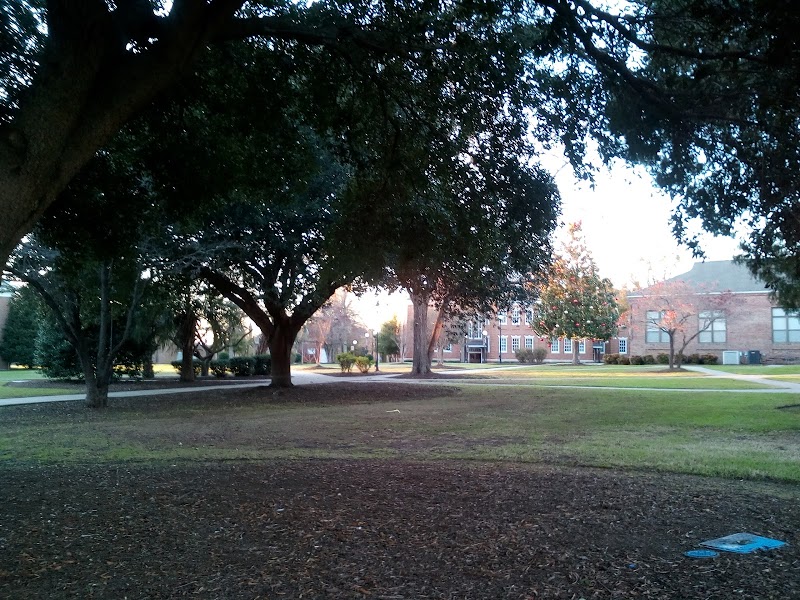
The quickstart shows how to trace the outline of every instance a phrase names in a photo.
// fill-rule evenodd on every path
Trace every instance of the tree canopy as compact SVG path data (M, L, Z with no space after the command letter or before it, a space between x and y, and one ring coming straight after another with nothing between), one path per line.
M0 226L0 253L7 255L66 185L124 123L180 78L209 47L248 37L273 56L272 73L285 73L314 60L326 65L329 76L313 89L317 97L334 95L351 103L353 119L347 142L363 139L361 125L379 123L386 134L379 155L387 165L398 160L390 151L398 123L415 125L431 133L429 149L434 151L458 132L450 125L481 117L471 109L481 104L527 111L533 137L545 147L562 144L571 162L580 170L587 139L595 138L604 157L621 155L650 164L660 184L680 198L675 232L683 234L683 219L699 215L711 230L726 231L739 215L753 220L750 242L749 257L786 258L780 272L790 273L797 242L792 212L797 190L797 58L795 32L798 16L790 4L767 0L746 3L711 0L631 1L612 9L588 0L525 0L427 4L417 2L283 3L236 0L160 3L137 0L32 2L4 3L0 9L0 105L0 208L5 216ZM426 96L439 98L439 112L418 99ZM371 95L351 87L354 81L372 89ZM361 145L364 160L376 146Z

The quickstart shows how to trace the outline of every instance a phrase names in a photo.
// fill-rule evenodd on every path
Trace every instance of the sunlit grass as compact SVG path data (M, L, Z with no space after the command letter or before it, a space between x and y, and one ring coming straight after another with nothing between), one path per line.
M792 397L784 394L675 393L643 390L589 390L482 384L463 386L460 395L421 400L388 398L374 403L343 405L272 403L197 409L184 401L143 410L110 408L104 411L90 411L77 403L64 405L67 410L52 414L19 408L15 419L5 418L0 407L0 461L32 461L44 463L201 460L251 460L303 457L337 458L394 457L428 460L499 460L651 470L750 479L773 479L800 483L800 409L780 407L792 404Z

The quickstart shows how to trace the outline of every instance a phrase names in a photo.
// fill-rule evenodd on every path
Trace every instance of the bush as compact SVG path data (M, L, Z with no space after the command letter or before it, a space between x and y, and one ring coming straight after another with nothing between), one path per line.
M606 354L603 357L603 362L606 364L619 364L621 355L616 353Z
M220 360L229 360L231 355L227 352L219 352L217 355L217 359Z
M229 361L229 369L234 376L244 377L253 375L255 368L255 361L254 357L241 356L232 358Z
M355 358L355 363L359 371L363 374L369 373L368 372L373 363L373 360L368 356L360 356Z
M192 363L195 376L199 376L201 371L201 362L197 359L193 359ZM171 361L170 364L176 371L179 375L180 374L182 363L182 361Z
M628 356L622 355L620 355L618 360L618 364L623 365L629 365L631 364L631 360Z
M689 355L689 356L685 358L685 363L688 364L700 364L700 358L699 354L695 353L694 353Z
M266 376L270 375L271 371L271 356L269 355L263 354L254 356L254 374L260 376Z
M296 353L293 353L292 359L295 364L300 364L302 361L302 354L298 352L294 352Z
M718 356L714 354L704 354L700 357L701 363L699 364L710 365L714 365L718 364Z
M210 361L209 367L213 375L218 378L224 378L229 370L229 361L226 359L219 359Z
M542 364L548 353L548 349L541 347L533 349L533 357L534 361L538 364Z
M643 363L647 365L652 365L656 364L656 360L654 356L650 355L645 355L641 358L643 358Z
M660 353L656 355L656 362L659 364L669 364L669 355L666 353Z
M516 357L519 362L528 364L534 362L534 351L531 349L521 349L516 352Z
M352 368L355 363L356 357L353 353L349 352L344 352L346 353L341 353L336 356L336 360L340 365L341 371L344 373L352 373Z
M630 357L630 364L633 365L640 365L644 364L644 360L642 356L638 355L634 355Z

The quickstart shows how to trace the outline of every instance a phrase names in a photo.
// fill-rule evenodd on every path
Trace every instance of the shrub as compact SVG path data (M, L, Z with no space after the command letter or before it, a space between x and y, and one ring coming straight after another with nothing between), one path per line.
M229 360L229 368L233 375L241 377L251 376L254 374L255 362L254 357L242 356L234 357Z
M201 372L201 362L197 359L193 359L192 364L193 362L193 368L195 376L199 376ZM182 363L182 361L171 361L170 364L176 371L179 375L180 374Z
M227 352L219 352L217 355L217 359L220 360L229 360L230 356L231 355Z
M254 356L254 374L261 376L266 376L270 375L271 371L271 356L266 354Z
M352 373L352 368L355 363L356 357L353 353L349 352L344 352L346 353L341 353L336 356L336 360L339 364L342 372L345 373Z
M538 364L542 364L548 353L547 349L542 347L537 348L533 349L533 357L534 361Z
M694 353L689 355L689 356L685 358L685 363L688 364L700 364L700 358L699 354L695 353Z
M373 363L372 357L364 356L360 356L355 358L355 363L359 371L363 374L368 373L370 368Z
M618 364L623 365L629 365L631 364L631 360L628 356L622 355L620 355L618 360Z
M534 351L531 349L521 349L516 352L516 356L517 360L521 363L534 363Z
M666 353L660 353L656 355L656 362L659 364L669 364L669 355Z
M209 367L213 375L218 378L223 378L226 376L229 366L229 361L226 359L219 359L210 361Z
M295 352L292 359L295 364L300 364L302 361L302 354L298 352Z
M641 358L643 358L643 363L647 365L652 365L656 364L656 360L654 356L650 355L645 355Z
M700 358L702 362L700 364L710 365L714 365L718 364L718 356L714 354L703 354Z
M611 354L605 354L603 357L603 362L606 364L619 364L621 356L616 353Z
M644 364L644 360L642 356L638 355L634 355L630 357L630 364L633 365L640 365Z

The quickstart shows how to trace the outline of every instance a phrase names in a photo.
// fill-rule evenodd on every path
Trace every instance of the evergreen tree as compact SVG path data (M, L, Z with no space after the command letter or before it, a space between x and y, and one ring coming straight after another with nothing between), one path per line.
M42 317L42 306L37 294L29 286L25 286L16 291L10 303L8 315L3 331L2 340L0 344L0 355L8 363L30 368L37 364L35 357L36 347L35 341L38 334Z
M579 364L577 339L607 339L616 334L619 311L612 283L606 278L602 278L583 237L580 222L569 226L570 239L564 246L562 253L554 259L545 283L540 288L539 296L540 304L534 323L534 330L540 335L573 340L573 364Z

